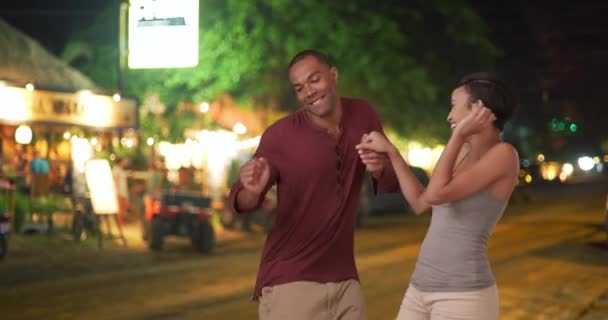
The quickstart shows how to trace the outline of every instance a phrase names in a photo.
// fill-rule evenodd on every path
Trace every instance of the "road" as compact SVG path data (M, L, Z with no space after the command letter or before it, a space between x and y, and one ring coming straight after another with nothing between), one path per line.
M93 239L76 244L65 234L11 237L9 257L0 263L0 319L11 319L257 319L257 306L249 300L265 235L259 232L249 234L218 230L218 243L212 255L199 255L192 250L186 239L172 239L161 253L152 253L140 242L133 228L128 249L117 243L106 242L105 249L98 250ZM557 200L539 196L531 203L521 203L510 206L489 243L489 254L498 282L500 294L501 319L514 320L518 319L585 320L608 319L608 247L604 247L605 235L600 226L603 221L603 199L599 193L561 193ZM374 217L356 234L356 257L371 319L394 319L414 266L419 247L428 226L429 217L400 216Z

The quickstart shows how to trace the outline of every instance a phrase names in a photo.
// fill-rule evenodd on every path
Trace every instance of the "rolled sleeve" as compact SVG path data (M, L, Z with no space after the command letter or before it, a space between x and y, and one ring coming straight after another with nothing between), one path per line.
M372 177L372 184L373 190L376 195L380 194L385 193L399 192L400 190L399 183L395 173L392 166L389 162L384 169L381 175L378 179Z
M259 198L255 206L251 208L238 208L237 203L237 194L245 188L239 179L232 185L229 196L229 202L231 210L236 213L247 213L259 209L263 202L268 191L279 179L279 171L277 168L276 164L279 158L280 144L280 134L275 126L270 126L262 136L260 140L260 143L253 157L254 158L262 157L266 159L270 167L270 178Z

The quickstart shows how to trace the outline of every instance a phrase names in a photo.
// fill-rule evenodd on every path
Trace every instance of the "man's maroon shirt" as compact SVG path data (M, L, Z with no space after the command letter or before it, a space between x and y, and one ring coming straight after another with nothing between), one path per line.
M363 134L372 131L383 132L378 114L368 102L357 99L341 98L342 107L341 134L338 139L325 129L315 124L305 110L297 111L276 122L265 131L254 157L265 157L271 168L271 177L265 191L277 183L277 197L276 220L267 238L263 252L253 298L258 298L263 287L298 281L312 281L320 283L335 282L358 278L354 257L354 232L363 176L365 168L355 147L361 140ZM379 180L374 182L377 192L398 191L399 185L389 162ZM236 194L244 187L238 180L232 187L230 197L232 209L236 211ZM264 198L260 197L258 208Z

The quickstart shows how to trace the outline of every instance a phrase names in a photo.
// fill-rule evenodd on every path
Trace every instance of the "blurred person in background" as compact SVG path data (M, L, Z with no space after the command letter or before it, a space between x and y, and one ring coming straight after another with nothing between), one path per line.
M39 150L35 149L33 152L33 157L31 161L29 166L31 186L31 196L34 198L44 197L48 196L50 187L49 178L50 169L48 161L46 159L42 158Z
M149 173L144 192L144 214L140 217L142 222L142 227L145 229L147 221L153 216L154 212L160 208L160 201L163 191L169 187L169 183L166 174L166 168L163 160L161 159L149 161Z
M124 157L118 157L115 164L112 169L112 173L114 180L117 198L119 206L118 218L119 222L124 224L129 206L129 199L128 176L127 172L125 169L128 164L128 159Z

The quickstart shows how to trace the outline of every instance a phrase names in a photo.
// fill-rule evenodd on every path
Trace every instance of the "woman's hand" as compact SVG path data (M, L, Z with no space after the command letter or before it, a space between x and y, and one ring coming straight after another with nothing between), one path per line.
M359 154L365 153L365 151L373 151L379 153L388 153L393 147L392 143L384 136L377 132L373 131L368 134L364 134L361 140L361 143L356 146L356 148L359 152Z
M462 120L458 122L454 130L453 134L461 136L463 138L467 138L472 135L477 134L489 126L496 120L496 116L492 112L491 110L481 104L474 103L471 112L465 116Z

